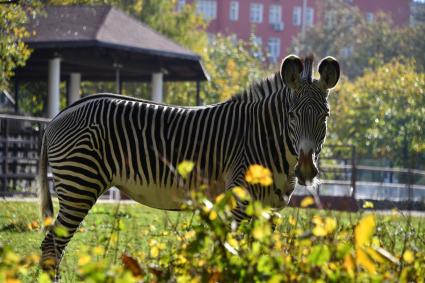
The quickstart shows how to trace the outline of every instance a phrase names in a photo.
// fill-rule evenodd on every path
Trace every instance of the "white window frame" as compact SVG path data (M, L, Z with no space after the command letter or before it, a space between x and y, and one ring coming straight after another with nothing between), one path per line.
M202 15L203 18L207 20L213 20L217 18L217 1L215 0L197 0L196 3L196 10L198 14Z
M259 3L251 3L250 6L250 22L253 23L262 23L263 21L263 4Z
M268 40L268 49L269 57L273 60L271 61L276 61L279 57L280 55L281 41L279 37L270 37Z
M278 24L282 22L282 6L279 4L271 4L269 7L269 24Z
M239 2L237 1L230 1L229 14L229 20L232 21L238 21L239 19Z
M301 26L302 16L302 10L301 6L296 6L293 8L292 19L292 24L295 26Z
M310 7L307 7L306 16L306 26L310 26L309 27L313 26L314 22L314 8Z

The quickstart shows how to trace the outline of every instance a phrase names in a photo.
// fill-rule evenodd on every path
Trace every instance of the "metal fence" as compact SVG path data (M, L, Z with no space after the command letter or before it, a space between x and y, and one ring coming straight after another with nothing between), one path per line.
M325 197L343 197L361 200L369 199L378 201L382 200L398 202L421 202L425 204L425 171L411 169L377 166L359 165L356 156L355 146L326 145L319 160L320 178L322 182L319 188L318 195ZM0 197L15 196L19 195L26 196L36 196L37 189L36 185L37 167L42 134L42 130L50 119L0 114ZM102 197L107 198L115 198L120 195L118 191L113 189ZM301 196L307 193L303 188L296 189L296 195Z

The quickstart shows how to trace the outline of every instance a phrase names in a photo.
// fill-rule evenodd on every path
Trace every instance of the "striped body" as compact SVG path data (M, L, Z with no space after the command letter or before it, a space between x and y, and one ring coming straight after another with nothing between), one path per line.
M168 210L179 210L191 191L207 185L207 196L212 198L235 186L245 186L253 199L275 208L285 207L297 181L303 185L313 181L318 172L315 165L325 138L327 117L330 111L327 102L328 89L335 85L339 77L339 66L333 58L325 58L319 66L320 80L312 80L312 58L307 58L303 64L297 56L289 56L283 61L281 71L273 76L252 85L244 92L222 103L200 107L180 107L154 103L129 97L105 94L89 96L76 102L58 114L46 128L43 140L40 163L41 204L43 217L53 216L53 212L47 179L47 165L51 166L60 207L54 226L63 226L68 232L67 236L57 236L50 230L42 244L42 268L56 271L65 247L80 224L100 195L114 186L138 202L156 208ZM265 187L246 183L245 175L248 165L259 164L270 169L273 177L273 185ZM196 169L185 179L177 173L177 165L186 160L193 161ZM248 202L238 201L238 205L232 212L236 221L248 218L244 211Z
M261 100L261 93L251 101L245 101L239 96L226 102L206 107L181 107L156 104L132 98L106 94L89 96L66 109L51 122L46 130L46 137L49 163L55 178L55 185L59 196L65 199L70 194L82 195L91 201L99 196L110 187L115 186L138 202L156 208L172 210L178 210L190 191L204 184L208 185L208 195L213 197L236 185L244 185L244 172L249 164L261 164L273 170L275 178L274 186L258 190L252 189L251 194L275 207L284 207L283 191L293 190L286 185L291 167L295 166L296 158L285 145L283 133L284 127L282 118L283 112L282 89L280 80L275 81L271 79L268 85L272 94ZM177 164L185 160L195 161L195 170L186 180L176 173ZM82 191L81 187L88 188Z

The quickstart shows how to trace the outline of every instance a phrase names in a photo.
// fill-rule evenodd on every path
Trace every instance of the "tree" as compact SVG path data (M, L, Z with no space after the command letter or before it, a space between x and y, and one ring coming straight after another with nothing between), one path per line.
M350 78L354 78L363 74L365 68L387 63L393 58L401 56L408 58L411 57L416 59L416 63L419 70L424 70L425 66L425 57L423 53L425 46L423 35L425 31L425 24L420 24L413 26L408 26L398 27L394 26L390 16L381 12L377 14L373 22L366 22L359 9L343 0L327 0L323 2L322 10L318 11L321 22L317 25L307 30L304 39L301 34L297 36L291 48L302 54L314 53L317 57L323 58L328 55L339 57L343 72L346 75Z
M424 134L425 128L425 73L418 73L413 59L400 59L393 59L388 63L375 69L368 69L364 75L351 82L347 80L343 81L330 97L331 113L329 128L329 138L332 143L352 144L356 146L360 158L386 158L394 161L396 165L409 167L412 158L416 160L416 166L424 167L425 161L425 138Z
M10 80L13 77L15 68L24 65L31 53L30 49L24 44L23 40L31 34L25 29L25 25L30 17L34 16L38 6L30 1L21 1L20 5L11 3L7 4L0 4L0 90L8 88Z

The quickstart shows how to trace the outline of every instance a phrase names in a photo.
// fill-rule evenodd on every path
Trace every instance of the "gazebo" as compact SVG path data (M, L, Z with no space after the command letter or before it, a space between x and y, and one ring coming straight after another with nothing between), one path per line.
M25 41L33 51L25 67L19 68L16 72L15 80L16 104L18 104L18 97L19 83L25 81L40 81L44 80L48 82L48 117L54 117L59 111L59 87L61 81L67 81L68 103L76 101L80 96L80 84L82 80L91 81L116 81L117 93L121 93L122 83L127 81L140 82L151 82L152 86L151 99L160 103L163 99L163 81L197 81L197 101L199 101L199 81L208 80L208 76L203 67L200 56L196 54L158 33L139 21L116 8L109 6L75 6L49 6L45 8L46 15L41 15L29 23L28 28L33 35Z

